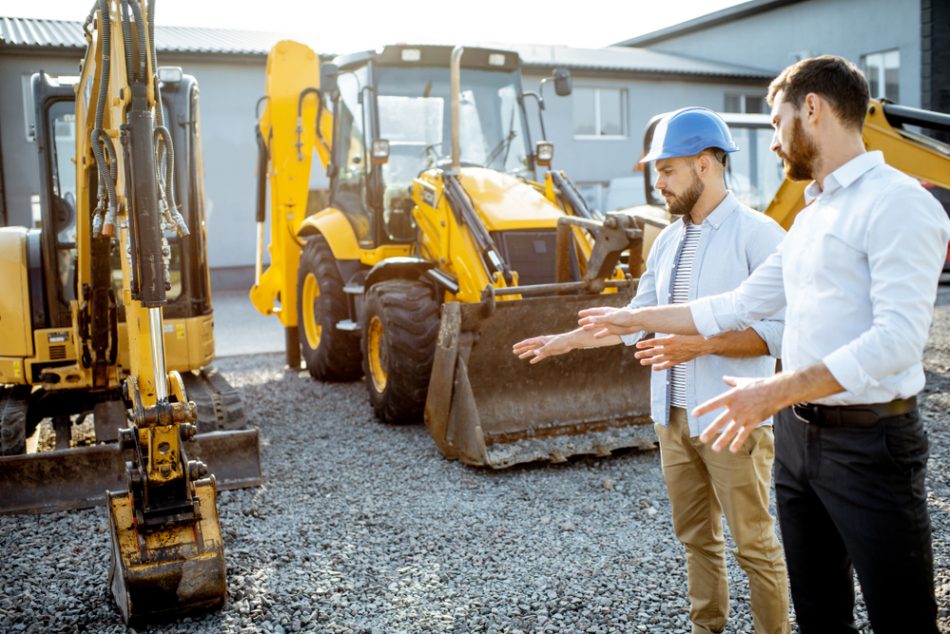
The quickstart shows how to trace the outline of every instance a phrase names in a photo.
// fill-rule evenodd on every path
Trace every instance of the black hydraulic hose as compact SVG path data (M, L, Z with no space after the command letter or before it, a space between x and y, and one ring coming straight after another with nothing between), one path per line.
M593 219L593 215L582 196L576 189L571 181L560 172L552 170L552 178L555 184L561 192L578 216L589 219Z
M147 73L147 58L148 54L145 25L143 16L140 8L137 3L132 0L123 0L128 4L132 11L135 20L136 34L138 38L139 63L134 78L139 81L145 80Z
M478 216L468 196L455 174L443 173L444 191L457 219L461 220L460 224L466 224L483 258L487 258L487 262L494 271L501 273L507 283L511 284L512 278L511 273L506 264L498 253L494 242Z
M120 0L120 15L122 26L124 45L124 50L126 65L126 72L127 82L131 84L132 80L130 74L132 72L133 64L132 54L133 48L130 21L130 9L128 5L128 0Z
M312 87L307 87L298 95L297 114L297 126L295 130L297 138L295 145L299 161L303 161L302 150L303 143L302 140L302 112L303 102L306 97L311 94L316 96L318 104L322 104L322 93L318 88ZM319 117L316 122L317 128L317 135L319 135ZM319 105L318 106L318 117L319 115Z
M155 1L153 0L148 3L147 13L148 23L148 40L150 53L153 65L153 78L156 106L156 120L159 127L165 126L161 96L160 83L158 78L157 57L155 45L154 26L154 21Z
M264 222L266 215L266 195L267 179L268 149L260 128L259 124L255 126L255 133L258 150L257 165L256 213L256 222L260 223Z
M153 142L155 146L155 165L156 177L161 183L161 165L162 161L160 157L162 144L164 146L165 182L164 194L169 213L178 230L179 235L185 237L191 234L179 210L175 193L174 164L175 158L174 149L170 132L163 126L157 126L153 132Z
M92 151L96 162L100 185L99 197L102 201L102 190L105 189L107 206L106 211L107 216L114 213L117 203L115 188L115 153L110 138L104 133L102 126L111 69L111 20L109 12L109 0L98 0L98 7L102 25L100 37L101 58L99 84L95 116L95 125L90 137ZM106 162L103 148L110 152L111 166ZM94 222L101 217L101 207L97 207Z
M108 6L109 0L98 0L99 11L102 23L102 32L100 36L102 55L102 60L100 71L99 94L98 94L95 118L95 129L102 129L102 120L105 107L106 97L106 88L108 85L109 74L111 69L111 26L110 28L111 20Z

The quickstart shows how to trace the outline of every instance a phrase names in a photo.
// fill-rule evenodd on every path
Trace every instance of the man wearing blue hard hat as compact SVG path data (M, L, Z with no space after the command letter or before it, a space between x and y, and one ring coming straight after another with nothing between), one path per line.
M686 549L690 614L693 634L724 631L730 609L722 518L724 514L737 547L735 555L749 579L751 613L757 634L789 632L787 571L768 507L774 449L770 418L752 434L747 450L741 454L717 453L699 440L700 433L712 422L712 416L696 417L689 413L699 404L722 393L722 376L766 377L773 375L783 333L782 315L758 322L746 330L710 337L637 333L599 338L582 328L566 333L536 337L515 344L514 353L534 363L574 349L619 344L636 345L641 363L652 366L651 409L660 446L662 467L669 494L675 534ZM784 233L777 223L742 204L725 186L725 172L729 153L739 151L724 120L711 110L691 106L665 115L656 127L650 150L641 162L655 161L657 176L654 186L661 192L674 219L653 243L631 309L679 303L735 289L782 241Z

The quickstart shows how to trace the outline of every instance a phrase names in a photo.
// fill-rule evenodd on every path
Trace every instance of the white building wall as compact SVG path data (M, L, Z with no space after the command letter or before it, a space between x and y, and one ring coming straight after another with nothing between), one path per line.
M841 55L857 64L862 55L893 49L900 50L900 100L903 105L920 107L921 45L921 21L920 0L807 0L715 26L643 46L650 49L723 62L772 69L777 72L801 57L823 54Z

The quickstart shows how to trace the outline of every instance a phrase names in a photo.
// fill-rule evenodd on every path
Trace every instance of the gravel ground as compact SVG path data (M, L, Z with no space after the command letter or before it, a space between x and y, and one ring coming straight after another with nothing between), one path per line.
M608 459L576 459L565 464L521 466L500 472L477 470L442 459L423 427L386 427L374 421L362 384L319 384L303 373L284 371L280 354L223 359L218 365L233 384L242 389L249 419L260 427L266 484L262 488L220 493L219 506L228 567L229 601L221 612L147 628L155 632L689 632L683 550L673 537L669 509L656 452L621 452ZM103 508L56 514L0 517L0 632L125 631L106 586L108 559L107 519ZM950 630L950 291L942 289L925 359L929 380L922 404L932 446L928 477L941 629ZM733 607L728 632L752 632L747 582L731 557ZM858 619L867 631L865 612L859 601Z

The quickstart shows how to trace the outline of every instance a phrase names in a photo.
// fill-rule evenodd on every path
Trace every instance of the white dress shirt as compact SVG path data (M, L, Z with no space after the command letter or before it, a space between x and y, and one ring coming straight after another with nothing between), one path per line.
M696 328L705 336L742 328L785 307L786 323L782 347L783 368L790 372L821 361L846 391L817 401L827 405L876 404L917 394L925 384L922 357L932 317L938 281L950 238L950 221L939 203L915 180L886 165L880 151L858 155L826 177L823 190L813 181L805 191L806 204L779 248L736 291L702 299L690 305Z
M770 218L745 206L730 192L716 208L704 219L689 275L687 297L688 301L734 289L774 251L784 236L782 228ZM750 325L767 345L771 356L744 358L704 355L683 364L686 379L685 402L691 436L698 436L718 415L712 412L697 419L691 413L696 406L726 391L728 387L722 380L723 375L750 377L770 376L774 373L775 359L780 356L783 327L782 315L780 310L776 315ZM646 269L639 281L636 294L629 306L633 308L671 304L674 299L674 275L687 230L685 222L680 220L672 223L661 232L648 254ZM668 425L671 391L670 370L651 372L651 400L652 418L657 424ZM645 333L621 336L625 344L634 345ZM667 336L657 332L656 337Z

